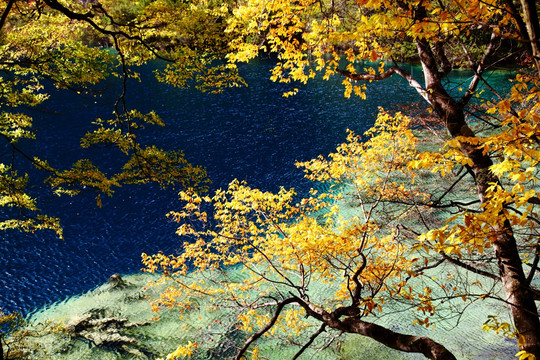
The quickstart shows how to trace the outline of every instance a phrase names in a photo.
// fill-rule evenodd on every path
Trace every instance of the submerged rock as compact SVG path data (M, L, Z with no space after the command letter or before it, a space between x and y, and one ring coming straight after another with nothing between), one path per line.
M66 332L71 335L72 334L78 334L89 326L88 322L93 316L92 314L88 313L84 314L75 316L68 321L65 327Z
M143 295L142 287L138 285L126 280L119 274L115 273L108 278L107 284L94 291L97 293L105 292L109 293L119 295L122 302L130 302L143 300L145 296Z
M79 338L84 339L99 347L105 347L112 348L121 352L128 353L142 359L147 359L143 349L142 351L136 348L141 344L136 338L128 336L122 333L124 330L136 327L150 325L150 322L140 321L142 322L128 322L128 319L111 316L105 317L99 317L99 312L94 311L72 317L65 326L66 333L73 338Z
M34 339L36 352L31 360L53 359L76 360L118 360L151 359L162 357L176 349L178 345L186 342L188 338L186 332L182 330L185 324L179 321L177 311L162 310L159 315L160 321L152 320L157 317L146 297L157 298L167 284L147 287L149 282L158 279L157 275L142 273L129 275L115 275L101 286L82 294L52 305L33 314L30 322L36 327L40 324L51 324L59 330L52 334ZM189 322L197 324L198 313ZM120 286L113 287L114 283Z
M110 285L111 290L114 289L123 289L127 287L128 285L122 278L118 273L116 273L109 277L108 282Z

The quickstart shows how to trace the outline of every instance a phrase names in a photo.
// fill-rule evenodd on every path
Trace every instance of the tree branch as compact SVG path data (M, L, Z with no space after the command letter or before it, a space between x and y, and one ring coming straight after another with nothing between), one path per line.
M295 360L299 358L304 351L311 346L311 345L318 336L325 331L326 326L327 325L323 323L316 333L313 334L310 338L308 342L300 349L298 353L296 353L294 357L290 360Z
M240 360L251 344L261 337L265 333L274 326L281 312L286 305L297 302L298 298L294 297L293 298L289 298L282 301L277 304L277 307L272 318L269 323L262 328L251 336L251 337L247 339L242 347L238 352L235 358L236 360Z
M521 17L519 9L515 5L513 0L505 0L505 3L509 12L516 22L518 26L519 32L522 38L523 39L527 39L528 37L527 27L522 17ZM530 44L526 41L526 46L530 49Z
M389 329L379 325L363 321L360 316L348 317L343 320L339 319L334 312L330 313L322 308L296 297L296 302L304 308L308 316L311 316L332 328L349 333L354 333L366 336L385 345L393 349L405 352L420 353L432 360L456 360L455 356L441 344L428 337L408 335L395 332Z
M440 41L437 41L434 46L436 55L437 55L440 65L442 71L442 75L446 75L449 74L452 69L452 65L448 59L445 52L444 47L444 42Z
M463 268L474 273L490 278L497 281L501 281L500 277L496 275L472 266L461 261L453 258L443 253L439 253L443 256L444 259L453 264Z
M527 278L527 282L531 287L532 281L534 278L535 272L539 270L538 266L540 261L540 245L536 245L535 257L532 264L530 265L531 269Z
M119 30L113 30L115 31L108 30L100 26L92 19L94 15L91 11L83 14L74 12L58 2L57 0L44 0L45 4L46 4L53 9L59 11L70 19L82 21L87 23L96 30L102 34L111 36L115 37L120 36L125 38L131 40L139 42L148 50L155 56L160 59L168 62L172 62L172 60L162 56L157 53L155 49L150 46L139 36L131 35L123 31ZM101 6L101 9L107 17L108 15ZM119 52L122 50L117 48Z
M0 30L4 27L5 23L13 5L15 1L16 0L10 0L7 4L5 9L0 19Z
M444 198L444 197L450 193L453 189L463 178L469 174L469 172L465 171L447 190L432 203L439 205Z
M339 329L347 332L356 333L369 337L383 344L388 347L401 351L407 352L420 353L430 359L437 360L456 360L456 358L447 348L428 337L422 336L417 336L401 334L376 324L366 322L357 318L349 318L341 322Z
M522 0L520 1L524 18L525 25L527 33L521 35L528 35L524 38L527 39L530 45L530 49L532 58L537 71L540 73L540 25L537 10L537 5L534 0Z
M466 93L464 95L458 102L463 106L469 102L482 78L482 75L485 69L485 63L488 57L491 56L495 46L494 47L495 42L498 38L494 32L491 35L490 41L480 61L475 68L474 64L470 58L470 61L472 66L475 73L474 77L469 86ZM469 55L467 51L467 55Z
M386 79L395 74L399 75L408 81L409 85L417 91L425 100L429 102L427 90L421 86L421 85L417 80L413 78L412 74L406 70L394 64L381 74L355 73L345 70L340 69L336 69L336 72L352 80L359 81L359 80L366 81L377 81Z

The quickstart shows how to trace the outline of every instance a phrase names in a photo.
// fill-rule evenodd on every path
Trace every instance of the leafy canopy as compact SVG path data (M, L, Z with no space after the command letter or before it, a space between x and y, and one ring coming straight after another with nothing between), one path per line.
M155 75L158 79L178 87L194 86L204 91L218 92L225 87L243 85L235 68L226 66L222 59L229 38L224 32L226 11L225 2L178 2L162 0L134 2L130 1L64 1L50 0L28 1L4 0L0 2L1 15L0 22L0 132L4 148L0 162L0 205L7 209L0 219L0 230L15 229L31 232L41 229L53 229L61 238L62 232L59 219L40 212L38 198L28 192L27 185L30 179L40 172L45 174L46 182L56 194L73 196L86 189L95 191L97 204L101 206L101 194L111 196L115 189L125 184L143 184L151 181L163 186L178 184L183 188L204 189L208 184L205 171L200 167L189 164L180 150L162 150L154 145L141 143L139 134L146 126L164 126L164 122L153 112L145 114L126 105L126 83L129 78L139 79L135 68L151 60L165 61L167 65ZM100 148L111 152L111 156L124 158L124 165L114 169L104 169L83 156L69 168L60 168L46 159L23 150L26 141L41 141L32 127L34 121L26 109L30 107L46 107L49 95L46 90L50 85L78 93L99 95L99 83L111 76L121 77L122 82L111 118L96 119L93 124L88 124L88 132L81 140L82 148ZM36 169L28 173L26 162Z
M537 179L539 100L537 56L537 8L532 1L387 1L244 0L234 7L226 31L232 37L228 59L233 64L267 53L278 57L270 78L285 83L307 83L319 73L325 79L335 75L343 76L344 96L364 96L370 82L401 75L425 102L437 121L424 122L418 113L408 116L381 111L375 125L363 141L351 133L334 154L302 164L309 179L330 184L331 191L296 200L293 189L267 194L237 181L210 197L202 197L195 192L181 192L184 208L169 215L181 223L178 232L184 245L180 255L142 255L148 271L161 271L172 288L155 301L156 306L175 306L184 311L194 304L190 299L203 297L208 307L229 307L245 336L240 343L235 357L239 360L260 336L295 338L298 349L295 358L319 340L326 329L365 335L399 351L418 352L432 359L455 359L449 349L427 337L409 336L374 323L375 315L386 315L398 309L415 310L414 323L426 326L461 315L474 301L492 299L508 305L511 319L493 315L477 328L490 329L517 338L520 359L540 357L540 326L536 307L539 259ZM486 71L505 61L523 62L509 94L489 83ZM454 86L446 77L454 68L465 66L472 70L472 77ZM421 76L413 75L397 61L414 56L422 65ZM246 279L228 278L222 268L239 264L244 268ZM297 88L283 96L296 94Z

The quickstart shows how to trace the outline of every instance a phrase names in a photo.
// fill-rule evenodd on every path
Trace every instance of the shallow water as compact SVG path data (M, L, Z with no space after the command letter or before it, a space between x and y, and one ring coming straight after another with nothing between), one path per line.
M213 182L212 188L224 187L235 178L247 181L251 186L276 191L280 186L295 187L300 193L311 187L293 163L329 153L345 140L347 128L361 134L372 125L379 106L386 108L420 99L404 82L396 79L370 84L367 102L356 98L344 99L340 77L326 81L315 80L290 99L280 95L291 88L268 81L271 60L259 60L243 67L242 71L250 85L246 88L230 89L219 95L202 94L192 90L180 90L155 82L149 67L141 69L142 83L132 83L127 94L129 103L143 112L154 109L168 125L164 128L151 128L140 139L166 149L182 149L191 163L204 166ZM65 230L65 240L59 240L53 234L42 232L32 235L9 232L0 233L0 307L10 311L31 312L37 308L89 290L104 282L113 273L132 273L140 270L140 253L171 252L179 247L174 224L167 221L164 214L179 207L175 189L161 190L154 186L127 186L117 190L113 198L103 198L103 208L96 208L93 193L71 198L54 196L39 182L31 184L34 193L40 196L39 206L48 214L60 217ZM92 128L90 124L95 118L111 116L113 102L120 91L118 78L105 82L102 96L98 98L77 96L65 91L56 91L40 111L33 112L40 142L24 144L26 150L48 159L53 166L68 167L82 153L100 162L106 168L117 163L116 154L90 150L81 151L78 145L79 138Z
M148 355L151 360L162 356L175 350L178 345L195 342L199 345L195 358L201 360L213 360L229 358L236 353L223 351L233 343L242 343L251 333L239 332L233 324L237 324L236 311L227 306L214 308L209 301L205 307L204 298L188 297L192 305L189 311L181 312L177 309L170 310L166 308L156 313L151 312L149 304L143 297L156 298L168 284L146 287L149 281L157 279L153 274L140 273L123 277L126 286L120 289L105 284L83 295L72 297L33 314L31 329L45 323L69 323L83 314L99 314L98 318L109 317L124 318L132 322L145 322L159 315L159 321L152 321L148 324L128 330L120 329L121 334L140 340L139 344L134 347ZM515 359L516 343L492 332L481 331L480 326L490 314L502 312L501 320L509 321L501 304L494 300L488 299L470 305L457 324L455 316L449 316L442 320L436 320L436 325L429 328L411 325L418 313L412 313L405 304L394 303L385 307L385 312L366 319L402 333L428 336L442 343L460 359L466 360ZM416 360L425 359L422 354L401 352L389 348L369 338L353 334L344 334L323 351L315 350L337 335L337 331L329 329L319 337L315 347L307 350L303 357L320 360L357 360L362 359L377 360L400 359ZM72 360L111 360L134 359L135 357L113 351L114 349L89 345L87 341L73 339L62 332L36 338L39 349L33 357ZM299 349L282 339L263 337L256 342L262 358L272 360L291 359ZM322 284L313 278L309 286L312 299L317 303L324 303L322 297L337 290L337 284ZM210 280L227 276L230 280L239 281L248 276L240 267L228 269L226 273L205 272L205 276ZM319 324L312 320L313 328L293 337L297 343L303 344ZM444 312L446 307L440 306L439 311Z

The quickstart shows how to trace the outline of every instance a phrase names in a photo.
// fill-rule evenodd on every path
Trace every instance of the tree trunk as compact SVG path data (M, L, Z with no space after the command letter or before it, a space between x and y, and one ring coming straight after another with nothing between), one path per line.
M530 42L530 46L531 54L533 61L537 71L540 72L540 25L537 11L536 7L535 0L521 0L521 5L523 13L523 19L526 25L526 29L528 34L522 34L529 36L525 37L526 41Z
M537 309L532 292L525 277L520 256L510 222L506 219L502 224L493 226L495 237L493 244L502 282L512 314L515 326L520 338L519 343L520 349L535 355L540 360L540 322ZM429 101L438 115L444 122L451 136L455 138L460 136L469 137L475 136L471 128L466 124L463 106L450 96L443 87L433 54L426 40L417 40L417 46L423 68L426 83L425 87L429 95ZM493 163L490 157L474 146L465 142L460 142L461 152L473 161L472 170L474 172L478 196L482 203L486 203L487 189L491 183L497 183L498 179L489 169Z

